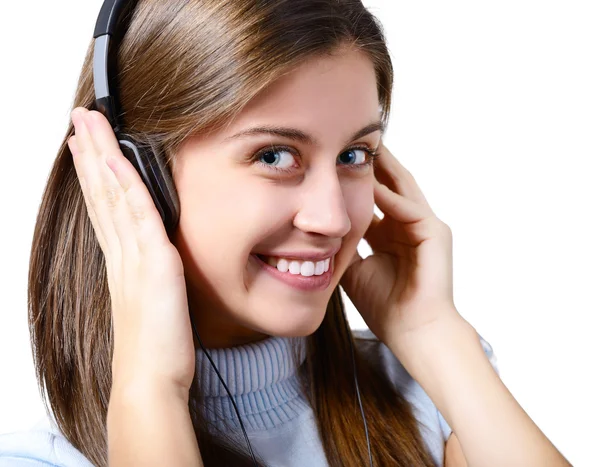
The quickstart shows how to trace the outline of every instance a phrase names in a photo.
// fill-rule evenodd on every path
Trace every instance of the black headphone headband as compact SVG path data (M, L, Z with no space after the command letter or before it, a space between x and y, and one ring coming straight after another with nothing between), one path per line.
M111 35L115 32L116 28L119 23L119 19L126 6L134 6L135 2L127 0L105 0L101 8L96 24L94 34L94 38L107 34Z
M96 101L96 107L109 121L114 131L118 134L120 128L117 115L118 98L116 86L114 85L116 74L117 54L119 43L125 32L128 23L124 19L126 11L131 11L137 2L133 0L105 0L101 8L96 24L94 34L95 43L94 48L93 70Z

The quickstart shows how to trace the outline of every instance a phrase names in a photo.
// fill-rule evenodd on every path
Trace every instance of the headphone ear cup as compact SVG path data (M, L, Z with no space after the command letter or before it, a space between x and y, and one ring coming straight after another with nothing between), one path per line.
M168 234L172 233L179 222L180 206L179 200L170 171L166 165L161 154L157 153L150 144L144 144L137 141L128 135L119 134L118 139L121 149L124 155L132 164L136 169L154 201L156 208L160 214Z

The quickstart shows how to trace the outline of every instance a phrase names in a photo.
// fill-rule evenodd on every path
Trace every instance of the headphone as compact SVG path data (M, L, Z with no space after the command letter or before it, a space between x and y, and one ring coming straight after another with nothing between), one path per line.
M119 101L118 90L115 84L116 76L118 43L124 33L124 29L117 30L118 20L126 10L133 11L136 1L118 0L106 0L103 4L95 26L94 37L95 41L94 48L93 69L96 109L106 117L114 131L124 155L134 166L138 171L152 197L168 233L172 233L179 221L180 207L179 201L170 172L158 150L151 143L134 140L131 136L122 134L118 119ZM111 48L111 36L119 34L120 38L115 37L117 43Z
M178 224L180 213L180 203L170 172L159 149L149 141L140 141L122 132L118 117L120 108L118 90L116 85L117 69L117 55L118 47L128 25L124 18L134 10L138 0L105 0L98 16L94 32L93 76L95 95L95 109L103 114L109 122L119 143L122 153L134 166L146 186L163 221L167 234L172 234ZM204 347L196 328L193 316L190 312L191 322L195 336L227 392L235 410L255 465L258 465L235 401L211 358ZM355 385L365 430L370 464L373 467L368 429L363 409L358 385L353 345L351 345ZM351 340L350 331L346 325L347 336ZM341 293L337 290L339 300L342 300ZM115 42L111 48L111 37Z

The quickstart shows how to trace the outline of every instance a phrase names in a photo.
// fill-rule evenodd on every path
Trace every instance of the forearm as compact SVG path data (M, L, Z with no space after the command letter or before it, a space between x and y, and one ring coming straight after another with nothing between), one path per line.
M428 331L429 335L416 337L409 341L391 343L390 348L400 361L407 360L407 370L431 398L457 436L469 466L502 467L533 467L566 466L570 465L520 406L495 372L484 351L474 328L461 318ZM419 355L418 360L406 359L408 346L411 355Z
M113 467L128 466L203 466L189 412L186 396L154 385L140 384L138 389L133 385L120 386L116 384L111 392L107 420L109 465Z

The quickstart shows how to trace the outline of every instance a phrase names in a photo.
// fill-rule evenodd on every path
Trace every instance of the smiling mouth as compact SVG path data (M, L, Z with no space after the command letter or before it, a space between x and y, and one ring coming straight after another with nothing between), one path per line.
M298 263L301 265L306 262L312 263L315 267L317 269L321 268L322 271L321 274L314 274L316 275L320 275L325 273L329 270L333 263L333 256L324 260L316 261L293 259L282 258L276 259L277 263L280 259L285 259L288 265L293 262ZM255 256L264 263L272 268L279 269L277 264L273 264L273 257L268 256L256 253ZM271 262L269 262L269 258L271 258ZM289 271L283 271L288 273Z
M318 275L314 274L310 275L294 274L287 271L281 271L264 260L269 257L267 257L256 254L252 254L257 265L263 269L267 274L274 278L295 288L306 291L312 291L325 290L330 284L333 276L333 272L335 267L334 262L334 257L332 257L328 270Z

